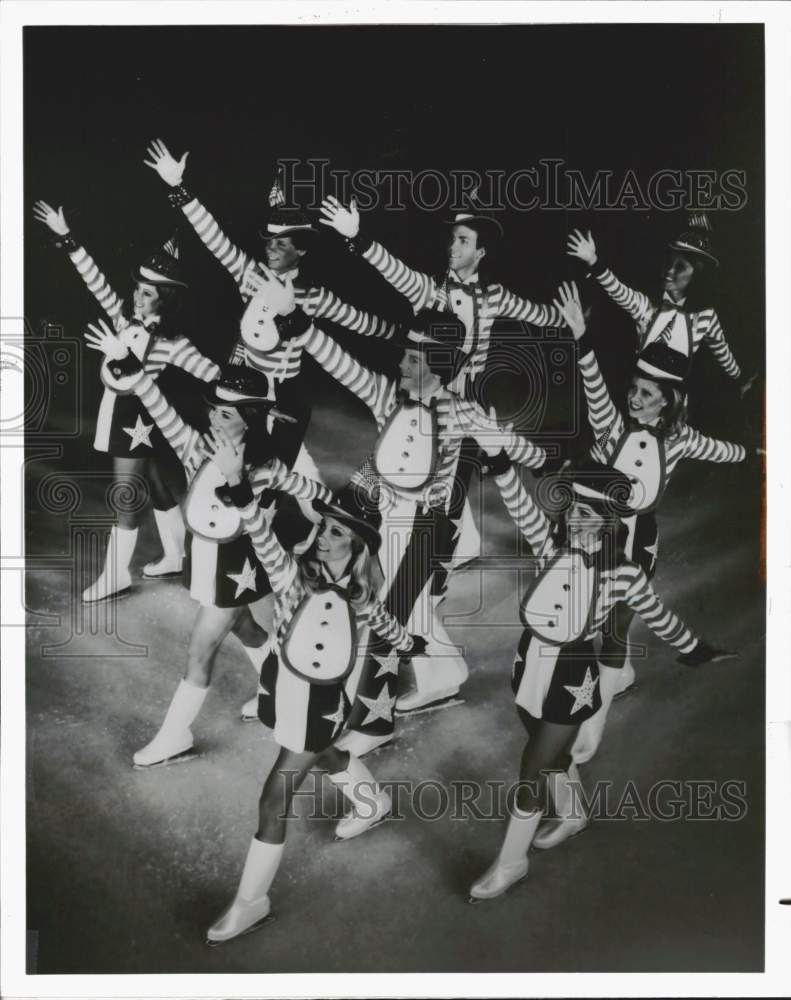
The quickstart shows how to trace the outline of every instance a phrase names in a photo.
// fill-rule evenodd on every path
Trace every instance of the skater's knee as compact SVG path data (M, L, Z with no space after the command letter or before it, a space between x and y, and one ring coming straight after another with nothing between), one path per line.
M348 752L342 751L332 746L322 752L317 761L316 766L330 774L335 774L344 771L348 768L350 756Z
M264 645L268 637L268 633L253 617L249 611L241 616L231 629L243 645L254 648L259 648Z

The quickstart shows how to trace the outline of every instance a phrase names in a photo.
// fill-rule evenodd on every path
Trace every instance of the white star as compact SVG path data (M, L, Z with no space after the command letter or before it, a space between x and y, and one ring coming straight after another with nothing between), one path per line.
M372 699L359 696L359 700L364 703L369 710L369 714L362 721L361 725L366 725L380 718L391 723L393 717L392 714L396 698L388 695L387 683L385 684L376 699Z
M399 668L398 663L398 658L394 650L392 650L384 656L374 656L375 661L380 664L380 668L374 679L377 679L388 674L398 675Z
M341 693L336 711L333 714L322 716L322 718L333 723L332 737L334 738L338 730L343 724L345 716L343 695Z
M593 697L595 689L599 679L598 676L594 679L591 675L591 670L588 666L583 682L580 686L564 685L564 688L571 694L574 699L574 704L569 713L573 714L584 707L593 707Z
M238 574L229 573L225 574L236 584L237 589L233 599L238 598L246 589L255 592L256 567L252 565L247 557L242 569Z
M450 518L450 523L454 526L454 530L453 534L452 539L455 540L459 537L461 530L462 520L462 516L457 519Z
M138 413L135 427L124 427L123 430L131 437L130 451L138 447L141 443L151 447L150 435L155 425L143 423L141 415Z
M648 546L644 546L644 550L652 556L652 566L656 561L657 557L658 543L658 539L656 539L652 545Z

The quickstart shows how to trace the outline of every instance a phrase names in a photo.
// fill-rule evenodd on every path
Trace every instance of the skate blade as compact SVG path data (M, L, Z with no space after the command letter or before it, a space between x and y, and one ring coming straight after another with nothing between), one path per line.
M256 722L260 721L258 715L250 716L240 715L240 721L243 723L249 723Z
M405 710L395 709L394 714L399 717L414 716L421 714L442 710L464 704L464 699L456 697L455 693L428 705L413 709Z
M220 941L211 940L207 938L205 942L207 946L214 948L236 941L262 928L267 924L275 920L274 914L269 914L261 920L252 925L248 928L233 937Z
M488 898L481 898L470 896L468 898L468 904L475 905L482 903L489 903L502 898L516 888L526 881L528 873L523 876L498 895Z
M392 814L390 813L382 817L370 826L351 837L342 837L335 835L334 838L334 842L339 843L344 843L370 832L370 831L375 829L391 818Z
M623 697L631 694L639 689L639 686L637 682L633 682L630 686L623 690L619 692L613 697L613 701L617 701L619 699Z
M117 600L129 595L132 591L132 587L130 586L101 598L91 599L87 599L83 596L81 600L84 606L96 606Z
M153 581L170 579L181 578L183 575L183 570L178 570L160 574L148 574L143 571L141 575L141 579L147 581Z
M175 764L185 763L201 756L200 753L191 748L190 749L152 764L141 764L133 763L133 769L142 771L146 771Z

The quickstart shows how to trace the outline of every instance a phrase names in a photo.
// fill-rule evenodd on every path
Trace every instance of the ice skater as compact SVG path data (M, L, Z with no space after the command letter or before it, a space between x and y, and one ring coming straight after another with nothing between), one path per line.
M126 302L117 295L86 249L74 238L61 207L56 210L43 200L35 204L34 216L55 234L55 246L63 249L109 318L124 345L140 359L149 375L155 380L167 364L177 366L202 381L215 380L220 368L202 353L180 332L179 313L183 294L187 288L179 261L177 245L172 240L149 258L133 273L134 289ZM94 448L113 457L113 475L117 483L129 483L136 494L136 482L142 476L148 481L155 519L163 549L163 557L143 566L143 579L158 579L182 574L185 533L181 510L157 467L156 453L167 445L134 396L123 396L106 385L97 417ZM130 563L135 549L143 510L117 511L118 524L111 529L102 573L81 595L86 604L121 597L131 589Z
M182 462L190 486L183 506L189 531L186 587L200 606L190 637L185 674L178 686L159 731L151 742L133 755L136 767L148 767L190 755L195 743L191 728L201 709L211 683L216 653L229 632L233 632L241 643L257 677L266 654L267 631L254 619L249 606L271 592L271 585L236 512L223 492L228 483L212 458L217 436L247 447L247 471L259 494L272 489L308 501L330 494L327 488L290 470L273 454L274 446L267 428L268 419L288 420L273 406L265 374L239 365L227 365L223 374L206 388L210 425L209 436L186 424L162 394L154 380L103 321L89 327L85 340L91 348L105 354L108 381L119 391L134 393ZM242 716L253 714L257 700L242 709Z
M231 905L208 930L207 942L214 946L257 928L270 912L269 890L280 864L285 844L287 817L294 794L312 767L323 769L352 805L352 811L336 826L336 836L345 840L359 835L387 816L392 800L358 759L333 745L350 714L351 702L347 691L357 661L375 655L381 672L397 671L397 657L423 651L424 640L410 635L376 598L375 558L381 542L378 498L359 475L329 501L314 501L323 522L312 546L297 557L285 550L271 530L267 514L256 501L243 467L243 448L221 440L212 448L213 461L222 469L245 528L272 585L275 601L274 627L260 674L258 712L260 720L271 729L280 750L261 791L258 827L249 847L238 888Z

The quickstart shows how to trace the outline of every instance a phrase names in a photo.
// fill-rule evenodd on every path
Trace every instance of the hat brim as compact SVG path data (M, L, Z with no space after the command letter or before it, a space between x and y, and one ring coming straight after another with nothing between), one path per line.
M132 278L137 283L144 283L164 287L175 287L186 288L190 287L184 282L159 275L155 272L146 270L145 274L140 268L132 272Z
M680 388L684 386L685 375L674 375L656 367L639 358L635 364L635 370L642 377L648 378L653 381Z
M718 268L720 263L716 257L709 253L693 246L682 242L677 239L668 244L669 248L687 254L693 254L710 262Z
M495 218L482 215L472 215L466 218L460 219L446 220L445 225L452 227L458 225L481 225L486 224L496 229L501 239L504 235L504 229L501 223Z
M267 398L251 396L241 396L236 399L218 395L216 386L210 385L203 394L204 401L213 406L222 406L230 408L255 407L269 411L275 406L275 401Z
M350 528L365 541L371 554L375 554L381 546L381 536L378 530L363 520L352 515L341 507L317 499L313 501L314 509L323 516L329 516L344 524Z
M320 233L316 228L311 225L309 226L295 226L285 227L276 231L270 231L267 229L258 229L258 235L262 240L267 240L299 234L312 236L316 236Z

